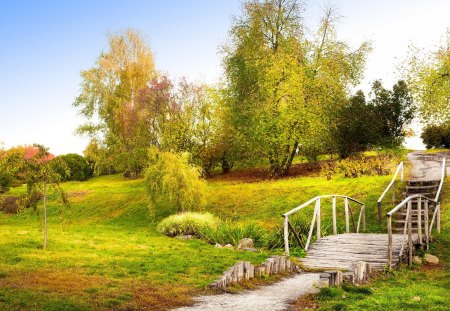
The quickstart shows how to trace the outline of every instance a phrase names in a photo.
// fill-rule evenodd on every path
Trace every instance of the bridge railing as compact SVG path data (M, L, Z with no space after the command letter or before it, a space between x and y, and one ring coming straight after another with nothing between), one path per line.
M404 165L403 161L401 162L400 162L391 180L391 181L381 195L377 201L378 213L378 221L380 225L382 222L382 201L390 189L392 189L392 203L394 206L395 202L395 182L398 176L400 175L400 182L402 182L404 177Z
M299 244L306 252L309 248L314 230L314 226L316 229L316 238L321 239L321 199L332 197L332 206L331 204L332 212L333 234L337 234L337 199L343 199L344 201L345 223L346 233L350 233L350 217L352 222L355 232L359 233L361 224L363 232L366 230L365 211L365 207L364 203L350 197L342 195L332 194L334 195L327 195L317 196L297 207L289 211L282 215L284 218L284 234L285 254L289 257L289 230L291 230L295 238ZM289 216L313 204L314 202L314 209L307 240L304 246L302 242L290 221L289 220ZM349 204L349 200L361 206L357 223L355 223L353 212Z
M389 212L387 214L388 246L388 267L391 268L392 264L392 251L393 247L392 224L392 216L404 207L406 206L406 213L401 250L400 249L399 258L402 258L406 245L408 249L408 265L412 264L413 247L412 218L412 201L416 199L417 205L417 235L418 243L422 245L424 242L428 250L434 224L436 223L436 231L440 234L440 198L445 180L446 174L446 159L443 157L440 184L436 195L433 199L421 194L412 195L406 198ZM434 209L431 221L429 218L429 207L430 203L434 203ZM424 214L424 224L422 224L422 204L424 204L423 208ZM425 233L425 240L423 234L423 233Z

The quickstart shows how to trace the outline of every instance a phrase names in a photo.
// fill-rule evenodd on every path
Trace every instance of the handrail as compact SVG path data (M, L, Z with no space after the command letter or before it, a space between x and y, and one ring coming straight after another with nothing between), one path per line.
M439 201L439 198L442 190L446 175L446 159L447 158L443 157L441 173L441 178L438 190L436 194L435 201Z
M424 222L426 248L428 248L435 217L439 214L440 204L435 200L421 194L410 195L386 214L387 218L388 242L388 267L391 268L392 260L392 241L393 237L392 232L392 216L406 205L406 212L405 223L403 233L403 238L401 248L399 255L400 259L403 253L406 241L408 237L408 264L412 265L412 246L413 242L412 235L412 200L417 198L417 231L419 244L423 244L422 215L422 201L424 204L424 213L425 217ZM430 202L435 204L435 210L430 225L428 216L429 212L428 208Z
M321 239L321 199L331 197L332 199L333 234L337 234L336 207L336 198L343 198L344 202L346 233L350 233L350 220L349 215L351 215L354 229L358 234L361 223L364 231L366 230L365 215L365 204L353 198L344 195L332 194L329 195L325 195L317 196L311 199L297 207L283 214L284 220L284 231L285 253L289 257L289 229L291 229L299 243L303 247L301 242L298 237L298 235L289 221L289 216L296 212L297 212L315 202L314 210L310 227L306 244L304 248L305 252L307 250L310 244L315 225L316 223L316 233L317 239ZM349 201L351 201L361 205L360 213L358 219L357 225L354 223L353 214L349 205Z
M391 180L391 181L385 189L377 201L378 211L378 221L381 225L382 219L382 201L384 197L387 193L390 188L393 188L393 204L395 201L395 190L394 188L396 179L398 174L400 173L400 181L403 181L404 175L404 165L403 161L401 162L400 162Z

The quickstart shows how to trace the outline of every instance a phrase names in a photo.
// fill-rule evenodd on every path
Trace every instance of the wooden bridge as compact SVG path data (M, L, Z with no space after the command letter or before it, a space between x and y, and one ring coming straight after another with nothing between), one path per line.
M422 246L428 249L434 227L440 233L440 198L446 174L446 163L444 158L442 164L441 178L437 181L417 182L409 181L406 189L413 189L413 193L406 192L402 201L386 214L387 224L387 233L366 233L365 204L359 201L344 195L325 195L316 197L284 214L284 232L285 252L288 257L290 253L289 241L292 236L307 253L305 257L300 259L303 268L310 270L317 270L321 271L333 269L342 270L350 270L354 263L362 261L367 262L374 269L393 268L406 259L408 264L412 264L413 248L417 246ZM301 211L307 216L312 217L305 246L291 221L294 214ZM397 177L403 182L403 163L400 163L390 183L378 201L378 219L381 225L382 217L382 200L390 190L393 194L393 201L395 201L395 184ZM331 223L324 226L321 215L326 207L323 203L331 200ZM313 215L306 214L308 209L314 203ZM343 201L343 213L337 203L339 199ZM344 220L340 223L337 217L343 215ZM331 235L323 236L326 231L330 231ZM359 214L356 222L355 217L359 209ZM315 240L313 235L315 228Z

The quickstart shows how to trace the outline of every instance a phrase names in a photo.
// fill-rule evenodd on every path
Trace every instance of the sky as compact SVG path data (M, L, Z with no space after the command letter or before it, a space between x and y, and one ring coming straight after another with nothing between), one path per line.
M0 142L7 148L17 145L39 143L49 147L53 154L82 153L89 139L77 136L74 131L83 121L72 104L80 89L80 72L93 66L100 53L107 50L107 34L131 28L141 31L155 55L156 68L174 78L186 77L191 80L217 83L222 76L220 46L224 44L234 16L238 16L241 9L241 0L171 0L123 1L109 0L24 1L0 0ZM304 19L308 29L314 30L320 19L323 7L329 4L333 5L342 17L338 25L338 36L355 48L364 41L370 40L374 49L368 59L365 76L360 86L364 90L369 90L372 80L381 79L385 87L389 88L401 77L396 67L405 59L410 44L431 50L437 48L450 24L450 0L387 0L367 1L359 0L305 1ZM418 137L408 140L407 145L414 148L423 148Z

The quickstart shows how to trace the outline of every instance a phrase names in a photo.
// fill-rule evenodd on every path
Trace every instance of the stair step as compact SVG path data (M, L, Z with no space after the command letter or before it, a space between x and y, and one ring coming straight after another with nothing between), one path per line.
M408 180L407 183L410 186L424 186L439 185L440 180Z
M436 193L433 194L432 192L418 193L412 193L402 192L403 197L406 198L412 195L421 194L424 196L428 197L429 198L434 198L436 194Z

